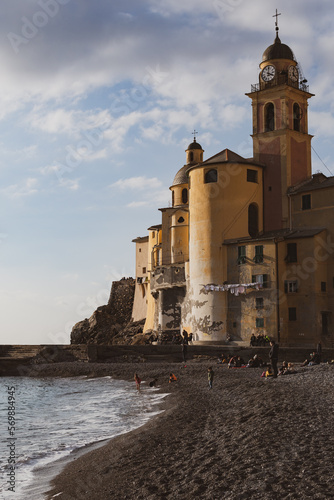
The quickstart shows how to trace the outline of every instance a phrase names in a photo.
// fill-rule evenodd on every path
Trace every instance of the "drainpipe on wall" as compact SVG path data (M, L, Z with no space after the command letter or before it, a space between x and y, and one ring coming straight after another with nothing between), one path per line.
M289 229L291 232L292 228L292 207L291 194L288 193L287 196L288 196L289 204Z
M275 251L276 271L276 302L277 322L277 339L279 343L280 341L280 313L279 292L279 277L278 270L279 272L278 265L278 242L275 238Z

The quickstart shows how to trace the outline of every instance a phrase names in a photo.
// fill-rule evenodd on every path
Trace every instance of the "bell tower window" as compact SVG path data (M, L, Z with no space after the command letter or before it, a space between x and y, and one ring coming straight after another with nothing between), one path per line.
M296 131L300 131L300 121L301 113L300 106L296 103L294 103L293 108L293 129Z
M182 191L182 203L185 204L188 202L188 191L185 187Z
M267 103L265 107L265 132L272 131L275 129L275 117L274 104L272 103Z
M193 162L194 160L194 156L193 152L190 152L189 155L189 162Z

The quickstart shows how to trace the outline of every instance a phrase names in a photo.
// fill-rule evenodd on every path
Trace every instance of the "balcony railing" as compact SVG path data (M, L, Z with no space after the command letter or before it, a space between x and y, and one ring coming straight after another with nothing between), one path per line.
M251 84L251 93L256 92L274 87L278 85L282 85L286 84L290 86L298 89L305 92L309 92L309 87L305 81L296 81L291 80L288 75L284 74L280 74L275 76L272 81L266 82L262 82L255 84Z

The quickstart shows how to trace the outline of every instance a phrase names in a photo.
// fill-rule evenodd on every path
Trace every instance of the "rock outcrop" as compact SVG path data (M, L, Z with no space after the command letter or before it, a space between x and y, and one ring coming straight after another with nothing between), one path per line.
M132 278L123 278L119 281L113 282L110 297L107 305L99 306L89 319L85 319L74 326L71 333L71 344L103 344L126 343L131 343L131 338L141 330L142 333L142 326L131 322L135 285L135 280ZM127 340L122 333L127 326L130 338Z

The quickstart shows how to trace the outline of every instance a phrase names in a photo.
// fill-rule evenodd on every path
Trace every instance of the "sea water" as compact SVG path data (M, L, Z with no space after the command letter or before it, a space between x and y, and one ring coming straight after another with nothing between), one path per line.
M68 455L74 450L127 432L142 425L159 412L158 404L165 395L156 392L154 388L144 387L140 394L135 390L135 383L111 379L111 377L95 378L82 377L62 378L45 378L41 379L4 377L0 379L0 428L1 436L0 469L0 499L26 500L29 496L27 490L34 480L34 471L47 464ZM15 492L9 489L14 482Z

